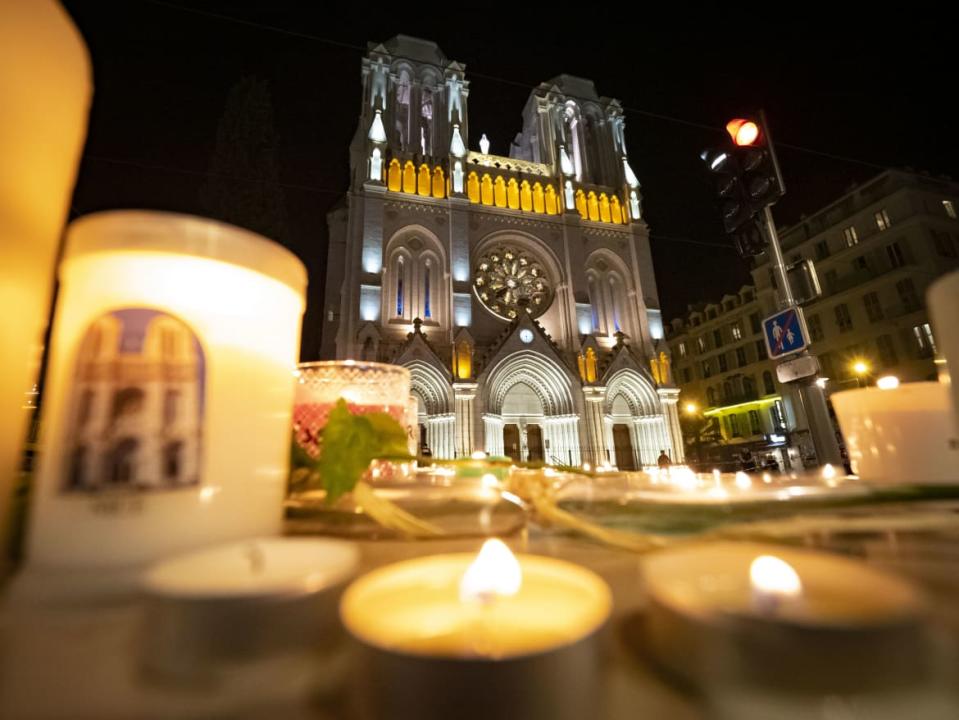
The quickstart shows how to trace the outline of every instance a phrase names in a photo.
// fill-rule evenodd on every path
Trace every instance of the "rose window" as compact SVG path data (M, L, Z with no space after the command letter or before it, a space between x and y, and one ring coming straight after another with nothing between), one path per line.
M546 311L551 303L553 290L540 263L522 251L508 247L499 247L488 252L479 258L475 266L474 281L474 290L481 301L491 312L504 319L511 320L516 318L524 301L529 314L536 317Z

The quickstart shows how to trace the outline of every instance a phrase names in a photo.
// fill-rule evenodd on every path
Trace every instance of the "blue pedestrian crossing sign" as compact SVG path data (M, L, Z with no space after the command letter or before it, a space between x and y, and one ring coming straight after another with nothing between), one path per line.
M770 316L763 321L764 336L769 357L774 359L804 350L808 345L808 334L802 313L800 308L794 306Z

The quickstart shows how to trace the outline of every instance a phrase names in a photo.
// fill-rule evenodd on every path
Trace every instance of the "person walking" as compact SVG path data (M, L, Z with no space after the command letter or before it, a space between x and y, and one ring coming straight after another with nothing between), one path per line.
M664 470L668 470L671 465L671 459L666 453L664 449L662 449L658 458L657 462L659 469Z

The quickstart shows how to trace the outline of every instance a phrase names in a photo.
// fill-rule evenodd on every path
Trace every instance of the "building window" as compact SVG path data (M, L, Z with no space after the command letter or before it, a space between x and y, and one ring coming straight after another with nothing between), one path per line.
M713 335L714 347L717 348L722 347L723 343L722 335L721 330L717 329L713 331Z
M703 378L709 378L711 375L711 370L709 360L704 360L706 361L702 361L702 374Z
M770 395L775 393L775 386L772 375L770 371L764 371L763 374L764 394Z
M749 416L751 432L754 436L755 435L761 434L761 425L759 415L756 410L749 410Z
M678 342L678 351L679 355L681 358L685 358L687 353L686 352L686 347L684 342L680 342L679 344Z
M688 383L691 382L691 373L689 368L684 368L682 372L683 373L683 377L684 383Z
M707 319L711 320L716 318L716 311L713 309L711 309L707 311Z
M786 429L786 421L784 407L781 400L777 400L770 409L771 415L775 429L779 433L783 433Z
M936 354L937 350L931 327L929 323L924 323L913 327L913 332L917 345L917 353L918 357L923 358L931 357Z
M826 288L828 292L834 292L836 287L837 281L837 274L835 270L828 270L825 274L825 282Z
M863 296L863 300L869 321L874 323L882 320L884 316L879 301L878 294L875 292L870 292Z
M920 308L920 302L912 279L907 278L896 283L896 288L903 306L904 312L912 312Z
M818 315L810 315L807 320L807 324L810 334L810 341L820 341L823 337L822 324L820 316Z
M896 365L898 360L894 345L893 338L889 335L880 335L876 340L880 362L885 367L890 367Z
M740 437L741 435L739 425L738 418L736 414L728 415L729 421L730 430L732 437Z
M424 276L424 319L429 319L432 317L431 308L431 290L430 286L431 274L431 266L427 263Z
M707 390L707 402L710 407L716 406L716 397L714 388L710 387Z
M900 246L895 242L894 242L887 246L886 247L886 253L890 263L891 267L896 268L901 267L906 263Z
M718 356L718 360L719 372L725 372L728 370L728 366L726 353L723 353Z
M943 200L942 204L947 216L952 219L957 219L957 213L953 201L949 200Z
M845 242L847 247L851 247L858 244L858 235L856 230L854 226L848 226L843 229L843 234Z
M847 305L843 303L838 305L834 308L835 316L837 324L841 333L847 332L853 329L852 319Z
M761 361L767 359L767 351L764 340L758 340L755 344L757 361Z
M742 295L742 302L745 303L751 302L754 298L753 292L750 290L745 290Z
M699 352L702 353L706 351L706 343L705 336L700 336L697 340L697 344Z
M878 229L881 231L888 229L891 225L890 219L885 208L875 212L874 216Z
M957 255L955 245L948 232L942 232L932 231L935 249L938 255L944 257L955 258Z
M731 325L731 334L734 340L738 340L742 338L742 332L741 327L738 323Z
M397 317L403 317L405 307L404 286L404 274L405 270L404 258L401 256L397 258L396 269L396 274L397 280L396 289L395 308Z
M868 270L868 265L865 256L859 256L852 260L852 265L854 270Z
M758 334L761 330L761 319L759 313L754 313L750 315L750 322L751 332L754 334Z
M163 449L163 460L164 478L169 482L173 482L180 476L181 468L181 459L183 443L178 441L174 441L167 444Z
M746 356L745 347L738 347L736 350L737 363L740 368L747 366L747 360Z
M817 260L822 260L826 259L829 255L829 251L828 244L825 240L815 243L815 255Z
M753 376L745 376L742 380L743 395L748 399L755 399L756 395L755 382Z

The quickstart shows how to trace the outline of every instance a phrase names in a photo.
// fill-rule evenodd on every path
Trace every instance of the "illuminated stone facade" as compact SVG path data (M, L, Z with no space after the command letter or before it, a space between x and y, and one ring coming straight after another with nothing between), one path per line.
M608 462L625 469L654 464L663 448L678 462L683 456L673 385L667 362L660 364L662 324L638 179L627 161L622 108L616 100L598 96L592 81L561 75L534 88L522 113L522 129L510 144L509 157L490 154L487 142L479 141L483 152L471 151L468 108L469 86L463 65L447 59L434 43L400 35L382 44L372 44L362 63L363 105L351 147L351 183L344 203L328 215L330 237L322 356L403 363L412 370L414 393L420 402L421 438L437 457L462 456L477 450L557 463Z

